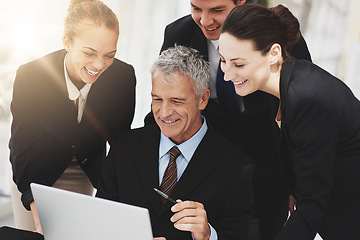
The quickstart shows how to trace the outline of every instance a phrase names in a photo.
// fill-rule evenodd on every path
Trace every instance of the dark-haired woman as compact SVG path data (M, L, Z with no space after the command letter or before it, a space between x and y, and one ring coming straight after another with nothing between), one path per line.
M135 101L135 76L133 67L114 58L117 50L117 44L119 32L119 24L116 16L106 5L99 1L77 1L72 2L68 15L65 21L65 34L63 39L64 49L53 53L24 65L18 69L15 81L11 106L13 117L10 145L10 160L12 164L14 182L21 193L21 200L26 209L31 210L35 222L36 230L41 233L41 227L29 185L33 182L39 183L86 194L91 194L100 174L101 163L105 156L106 141L111 142L112 136L125 129L129 129L133 118Z
M288 221L275 239L297 239L302 240L313 239L317 231L324 240L333 239L360 239L360 101L354 97L351 91L343 82L309 61L291 59L288 55L288 51L299 38L299 24L296 18L282 5L270 9L256 5L245 5L236 8L231 12L223 24L219 43L220 45L221 67L225 74L224 79L233 82L238 95L245 96L259 90L269 93L280 99L280 105L278 113L274 118L279 124L282 133L281 152L282 158L281 164L291 192L296 200L296 210L292 212Z

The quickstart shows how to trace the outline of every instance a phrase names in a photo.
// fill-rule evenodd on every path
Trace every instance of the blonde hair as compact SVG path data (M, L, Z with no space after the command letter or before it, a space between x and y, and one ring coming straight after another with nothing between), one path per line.
M104 25L118 34L119 34L119 24L118 19L115 13L108 7L102 2L97 0L71 0L71 2L65 22L65 27L64 31L65 35L71 40L76 36L80 34L82 26L85 24L89 25L94 24L98 26Z

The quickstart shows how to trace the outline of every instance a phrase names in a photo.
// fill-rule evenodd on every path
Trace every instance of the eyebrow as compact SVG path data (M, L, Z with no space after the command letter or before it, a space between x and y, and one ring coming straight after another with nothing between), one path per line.
M236 57L238 58L234 58L230 59L230 61L243 60L247 61L246 60L245 58ZM220 53L218 54L223 58L224 58Z
M225 7L224 5L221 6L219 6L211 8L212 9L214 10L226 8ZM202 9L192 3L190 3L192 7Z
M187 100L183 98L171 97L173 98L169 98L170 100L185 101ZM155 94L151 94L153 98L154 97L155 97L163 99L163 98Z
M98 52L96 50L90 47L85 47L83 48L88 49L94 52ZM116 51L118 50L114 50L112 51L105 54L108 54L116 53Z

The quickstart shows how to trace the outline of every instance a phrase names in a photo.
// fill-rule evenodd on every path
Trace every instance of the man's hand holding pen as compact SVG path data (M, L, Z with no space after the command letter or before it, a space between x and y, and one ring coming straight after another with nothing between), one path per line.
M182 231L191 231L192 235L195 240L209 240L211 231L208 222L206 212L202 203L191 201L185 201L177 200L176 204L172 206L171 211L175 213L170 220L174 223L174 227Z
M175 213L170 220L174 223L174 227L179 230L184 231L191 231L192 235L195 240L207 240L210 238L211 232L209 224L208 225L207 215L202 203L191 201L183 201L179 199L175 201L175 200L171 198L166 194L154 187L154 191L169 201L175 204L171 207L171 211ZM154 238L154 240L163 240L163 238Z

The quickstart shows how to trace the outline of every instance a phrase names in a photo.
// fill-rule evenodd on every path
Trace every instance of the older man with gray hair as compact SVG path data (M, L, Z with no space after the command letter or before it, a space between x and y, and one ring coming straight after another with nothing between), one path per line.
M116 141L116 145L112 146L107 160L104 165L103 173L96 196L147 208L150 213L153 232L155 237L164 237L169 240L204 239L245 239L247 234L249 219L252 213L252 188L251 181L252 167L247 156L215 133L207 123L201 112L206 106L210 95L208 87L208 64L199 54L196 50L181 46L176 46L163 52L155 62L152 68L152 111L157 124L137 129L131 130ZM161 197L152 189L157 188L177 200L175 204Z

